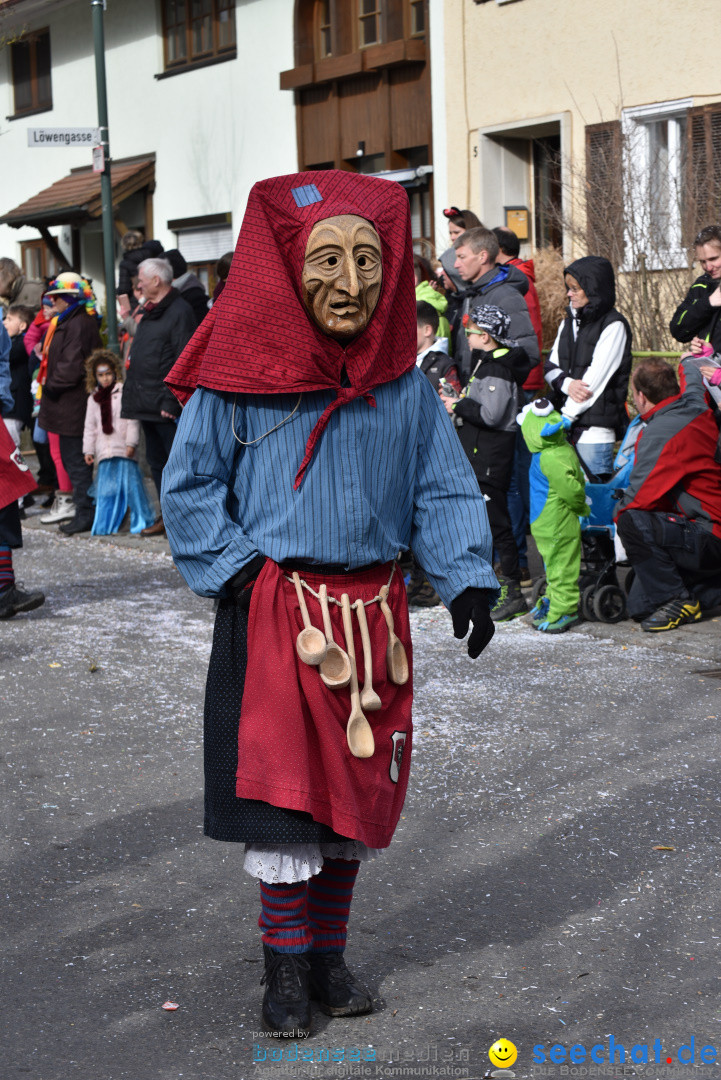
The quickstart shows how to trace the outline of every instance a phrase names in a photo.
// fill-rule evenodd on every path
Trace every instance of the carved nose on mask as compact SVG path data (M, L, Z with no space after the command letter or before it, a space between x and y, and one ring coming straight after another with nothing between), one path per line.
M349 256L344 258L342 266L336 282L337 287L352 297L356 298L359 294L358 274L354 259Z

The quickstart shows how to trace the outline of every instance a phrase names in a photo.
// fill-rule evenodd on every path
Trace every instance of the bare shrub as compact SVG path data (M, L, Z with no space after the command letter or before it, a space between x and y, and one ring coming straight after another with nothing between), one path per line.
M554 342L558 327L565 317L568 302L563 278L564 260L561 250L548 246L541 249L534 250L533 255L536 277L536 285L541 311L543 334L543 349L550 349Z

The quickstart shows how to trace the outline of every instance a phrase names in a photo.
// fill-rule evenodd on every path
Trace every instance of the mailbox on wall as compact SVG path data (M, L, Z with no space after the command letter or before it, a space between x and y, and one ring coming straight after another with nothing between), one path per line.
M517 236L520 241L525 241L530 239L529 223L529 211L527 207L519 206L504 206L506 227L512 230Z

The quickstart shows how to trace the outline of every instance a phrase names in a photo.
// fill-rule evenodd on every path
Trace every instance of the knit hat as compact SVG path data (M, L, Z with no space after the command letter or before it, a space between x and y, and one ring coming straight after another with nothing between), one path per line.
M88 314L97 315L96 300L89 282L84 278L76 273L69 271L65 271L57 276L50 284L44 296L69 295L84 304Z
M510 329L510 316L495 305L479 305L470 310L467 325L472 323L481 330L485 331L500 345L512 348L517 345L517 341L508 337Z

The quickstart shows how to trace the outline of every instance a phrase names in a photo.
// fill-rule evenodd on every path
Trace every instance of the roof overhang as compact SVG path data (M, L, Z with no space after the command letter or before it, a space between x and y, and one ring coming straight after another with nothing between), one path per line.
M3 20L3 30L25 30L24 21L41 17L45 19L50 13L70 5L74 0L0 0L0 16Z
M27 226L39 228L67 225L81 226L89 221L99 219L102 215L101 176L89 166L74 169L67 175L4 215L0 216L0 223L16 228ZM111 167L113 208L143 188L155 189L155 154L113 161Z

